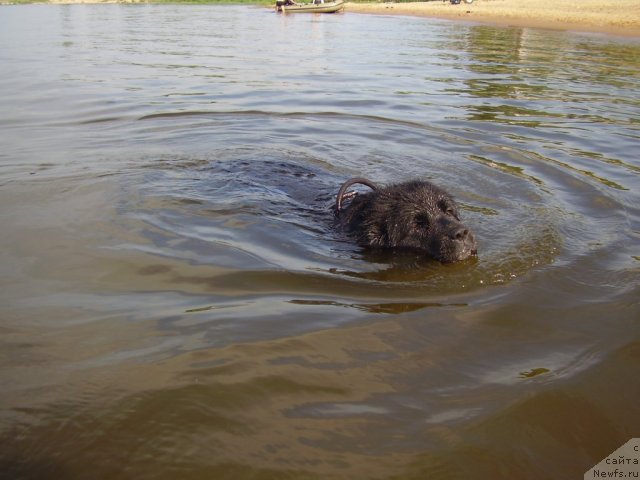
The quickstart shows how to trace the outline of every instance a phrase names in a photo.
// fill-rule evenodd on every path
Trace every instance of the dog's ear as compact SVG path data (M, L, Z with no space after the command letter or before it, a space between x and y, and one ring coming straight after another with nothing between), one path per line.
M362 216L362 234L364 243L374 247L389 247L391 244L391 230L389 222L393 217L390 212L390 205L387 201L374 193L368 197L364 210L368 213Z
M384 247L388 246L389 238L387 226L384 222L378 222L378 223L370 225L369 228L364 229L364 232L367 238L363 238L365 244L375 247Z

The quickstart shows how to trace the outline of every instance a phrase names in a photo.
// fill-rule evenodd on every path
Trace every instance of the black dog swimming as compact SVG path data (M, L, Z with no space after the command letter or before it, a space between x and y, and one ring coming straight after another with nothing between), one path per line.
M348 233L354 236L360 245L366 247L411 249L425 252L429 256L444 263L461 261L477 255L477 245L474 234L461 222L456 203L447 192L429 182L419 180L380 187L365 178L352 178L344 183L338 193L335 206L335 213L339 223ZM373 191L362 194L347 191L353 184L362 184L370 187ZM343 204L345 200L352 200L345 208Z

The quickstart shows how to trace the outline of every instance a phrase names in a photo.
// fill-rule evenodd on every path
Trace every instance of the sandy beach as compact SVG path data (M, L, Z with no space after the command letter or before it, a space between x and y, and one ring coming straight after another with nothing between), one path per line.
M442 1L400 3L386 2L356 3L347 2L345 10L349 12L372 14L420 16L509 26L530 27L589 32L595 32L608 34L640 37L640 0L474 0L472 4L463 3L454 6L448 0ZM44 3L63 4L88 3L145 3L145 0L50 0Z
M471 4L462 3L457 5L441 1L398 3L347 3L346 11L351 12L393 15L413 15L492 24L604 33L629 36L640 36L640 1L636 0L476 0Z

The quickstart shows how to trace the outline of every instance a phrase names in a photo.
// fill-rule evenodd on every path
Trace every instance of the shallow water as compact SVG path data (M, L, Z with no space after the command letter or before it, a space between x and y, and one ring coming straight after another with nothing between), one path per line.
M631 437L639 437L640 291L640 42L633 39L528 29L510 29L425 19L360 15L282 16L261 8L129 5L0 6L0 203L1 207L0 408L0 478L385 478L575 479ZM341 181L363 175L383 184L421 176L446 188L459 200L463 218L479 239L479 259L448 266L413 255L362 251L333 227L331 206Z

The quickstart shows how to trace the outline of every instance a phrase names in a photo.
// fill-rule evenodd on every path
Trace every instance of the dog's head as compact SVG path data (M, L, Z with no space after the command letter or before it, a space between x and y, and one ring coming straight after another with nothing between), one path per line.
M433 258L446 263L464 260L477 254L477 245L474 234L461 221L456 202L446 191L426 181L414 181L377 188L373 191L356 197L339 215L344 217L343 224L356 234L360 245L387 248L405 248L423 251Z

